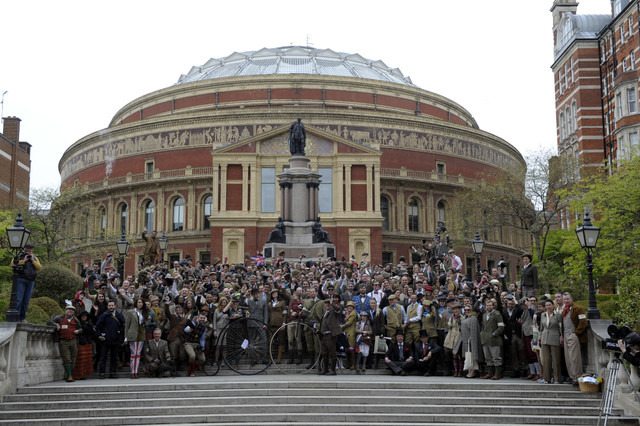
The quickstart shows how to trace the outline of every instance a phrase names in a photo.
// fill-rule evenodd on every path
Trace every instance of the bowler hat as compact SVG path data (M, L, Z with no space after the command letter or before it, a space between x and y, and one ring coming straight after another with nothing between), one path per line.
M625 342L629 345L640 345L640 336L639 334L635 332L630 332L625 338Z

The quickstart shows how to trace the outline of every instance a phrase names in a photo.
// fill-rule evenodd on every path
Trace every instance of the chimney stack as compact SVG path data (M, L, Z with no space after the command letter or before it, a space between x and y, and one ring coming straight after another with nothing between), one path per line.
M4 120L3 133L4 137L8 139L17 144L19 142L20 124L21 120L17 117L6 117L2 120Z

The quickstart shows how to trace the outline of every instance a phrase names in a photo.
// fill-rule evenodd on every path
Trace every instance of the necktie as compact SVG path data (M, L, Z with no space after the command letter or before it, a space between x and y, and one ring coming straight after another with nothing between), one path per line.
M404 357L403 356L403 345L401 344L399 344L399 348L400 360L402 361Z
M423 343L423 356L426 357L426 344Z

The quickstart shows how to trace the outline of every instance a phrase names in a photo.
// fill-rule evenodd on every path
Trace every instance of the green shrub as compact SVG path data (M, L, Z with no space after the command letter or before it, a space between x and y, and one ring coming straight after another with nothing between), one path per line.
M0 299L0 322L4 322L6 318L6 311L8 310L9 304L9 300L8 298L6 299Z
M56 315L60 315L64 313L63 308L54 300L48 297L39 297L37 298L32 298L30 302L29 309L30 310L32 306L37 306L41 308L49 317Z
M9 266L0 266L0 281L5 281L12 282L13 273L13 269Z
M33 324L46 325L47 321L52 317L48 315L41 307L37 305L32 305L31 302L27 312L26 321Z
M65 303L65 299L72 300L78 290L83 289L83 281L81 277L64 267L57 265L46 265L38 272L33 293L33 298L42 297L48 297L52 299L62 307Z

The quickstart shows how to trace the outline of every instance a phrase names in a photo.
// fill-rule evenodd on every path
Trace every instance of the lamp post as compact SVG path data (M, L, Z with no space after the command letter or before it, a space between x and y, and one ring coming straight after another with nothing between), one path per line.
M119 267L120 279L124 282L124 275L125 259L128 253L129 248L131 244L127 241L125 233L123 232L120 240L116 242L117 250L120 257Z
M471 243L472 250L474 253L476 257L477 269L478 274L479 274L481 270L480 265L480 257L483 250L484 244L484 240L480 239L480 236L478 231L477 231L474 239Z
M586 252L589 292L589 307L587 313L588 319L600 319L600 313L597 307L594 282L593 277L593 272L592 253L596 246L600 230L600 228L593 226L589 217L589 213L587 211L583 220L583 225L575 231L578 239L581 246Z
M159 247L161 250L161 260L164 267L164 258L165 250L167 249L169 242L165 235L164 230L162 236L163 237L160 237L158 241Z
M24 227L23 220L20 211L13 226L6 229L10 249L14 257L12 265L13 271L13 280L9 308L6 314L6 322L19 322L19 313L17 309L17 291L18 273L22 270L22 266L18 265L19 257L29 238L31 231Z

